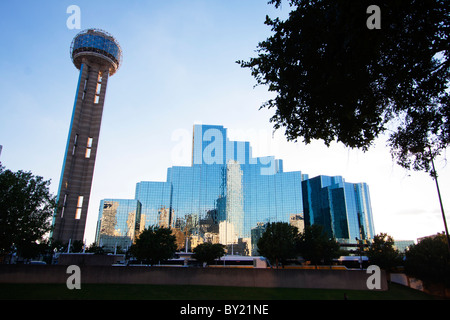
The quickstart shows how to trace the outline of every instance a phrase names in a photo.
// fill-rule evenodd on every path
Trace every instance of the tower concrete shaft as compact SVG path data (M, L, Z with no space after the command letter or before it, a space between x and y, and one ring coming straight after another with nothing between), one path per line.
M109 73L109 67L91 63L86 58L81 67L75 103L62 173L58 198L58 211L55 217L53 235L53 239L65 242L72 240L83 240L96 157L106 89Z
M75 65L80 71L73 110L58 193L58 206L53 218L53 227L51 239L65 243L78 240L83 241L88 210L100 131L106 90L109 76L118 69L121 58L121 48L110 35L96 29L91 29L82 32L75 38L71 47L72 59Z

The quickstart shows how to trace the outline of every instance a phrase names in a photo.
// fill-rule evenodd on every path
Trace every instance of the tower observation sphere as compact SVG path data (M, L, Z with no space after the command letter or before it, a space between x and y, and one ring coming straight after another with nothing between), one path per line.
M110 63L110 75L113 75L120 67L122 60L122 51L120 45L115 39L115 38L105 31L98 29L89 29L79 32L71 43L70 50L71 57L74 64L80 70L83 58L88 58L92 61L96 61L101 64Z
M77 34L70 45L70 53L72 61L79 72L74 104L64 158L57 198L58 206L53 217L53 227L51 239L65 243L76 241L84 241L84 234L97 150L106 90L109 77L117 72L122 62L122 50L115 38L105 31L98 29L87 29Z

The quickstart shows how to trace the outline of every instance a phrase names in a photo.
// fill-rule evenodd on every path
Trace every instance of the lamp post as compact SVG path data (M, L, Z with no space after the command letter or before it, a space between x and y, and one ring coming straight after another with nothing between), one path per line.
M360 266L361 271L363 269L362 262L362 249L363 251L362 244L362 239L361 241L361 245L359 245L359 240L356 236L355 239L357 243L358 248L359 246L360 258L359 260Z
M439 199L442 217L443 219L445 230L446 235L447 239L447 245L449 253L450 253L450 239L447 226L445 214L444 210L438 182L437 175L437 171L436 173L433 157L432 155L431 160L433 170L432 173L432 177L434 178L436 185Z

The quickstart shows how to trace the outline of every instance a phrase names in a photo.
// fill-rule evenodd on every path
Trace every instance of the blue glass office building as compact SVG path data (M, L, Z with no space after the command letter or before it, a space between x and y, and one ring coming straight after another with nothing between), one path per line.
M118 248L126 250L130 246L131 246L139 229L141 206L140 202L137 200L119 199L105 199L100 201L100 212L97 225L96 242L99 246L104 247L106 250L111 251Z
M373 237L373 224L367 185L346 183L342 177L318 177L311 179L300 171L283 172L283 161L272 156L253 158L250 142L230 141L227 136L227 129L221 126L203 125L195 125L193 131L192 166L175 166L168 168L166 182L153 182L144 181L137 183L135 197L136 205L140 205L138 224L139 231L152 225L170 226L179 239L179 243L184 244L184 237L188 237L191 248L205 241L227 245L228 252L244 255L257 255L256 243L266 223L280 221L294 224L301 230L305 224L322 223L331 236L348 241L361 234L358 230L364 230L362 236L366 239ZM101 203L99 217L103 217L105 208ZM97 230L97 238L101 238L101 229Z
M374 228L370 200L369 190L366 183L348 183L340 176L331 177L327 176L319 176L302 182L302 188L305 219L311 224L318 224L323 226L325 230L329 235L335 237L338 241L352 243L356 238L361 239L372 239L374 236Z

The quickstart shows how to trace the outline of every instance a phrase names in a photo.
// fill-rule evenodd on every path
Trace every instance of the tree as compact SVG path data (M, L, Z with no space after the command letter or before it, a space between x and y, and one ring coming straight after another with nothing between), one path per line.
M370 263L378 266L382 269L384 269L389 272L395 267L402 264L402 257L398 250L394 246L394 239L386 233L381 233L374 236L373 241L366 253L369 259Z
M259 254L268 259L272 265L278 266L279 264L284 265L288 259L295 258L297 253L296 250L296 245L298 234L298 229L284 222L274 222L266 224L266 228L257 244Z
M446 91L450 75L450 55L448 41L450 24L449 7L445 0L411 1L406 5L403 1L291 0L290 5L294 8L286 21L267 17L265 24L271 26L274 35L259 44L259 55L247 62L238 60L242 67L250 68L258 84L268 85L269 90L277 93L276 97L266 102L263 107L276 108L272 121L275 128L285 127L288 140L296 140L301 137L307 143L314 139L322 140L328 145L335 140L340 141L349 147L367 150L378 135L394 125L390 140L393 153L402 167L430 170L430 158L450 143L450 96ZM382 16L382 27L378 30L372 30L366 27L368 16L366 11L369 6L378 3ZM282 0L270 0L278 8Z
M86 252L90 253L99 254L104 254L105 252L103 248L104 247L97 246L97 245L95 242L86 248Z
M77 253L83 252L84 244L82 240L74 240L76 241L72 241L71 244L70 252Z
M322 263L327 264L331 264L333 258L337 258L339 255L339 245L335 239L329 237L327 233L324 231L323 227L319 225L314 224L310 226L305 226L304 231L300 235L297 244L298 251L301 256L306 260L311 262L312 264L317 265Z
M217 244L213 244L208 242L206 242L196 246L193 250L193 254L194 252L193 258L200 262L205 263L209 265L213 264L215 259L217 259L225 255L225 250L223 245L218 243Z
M0 167L0 254L6 254L12 252L13 248L17 249L18 253L27 258L31 258L37 255L40 251L39 243L44 242L44 237L51 229L51 219L56 207L56 199L49 191L50 180L46 182L41 176L35 176L30 172L19 171L15 172Z
M265 24L271 27L273 35L258 44L258 56L247 61L236 61L244 68L249 68L258 85L267 85L269 91L277 93L275 97L264 103L262 107L275 108L275 113L271 119L275 129L284 128L287 140L296 141L301 138L307 144L314 140L322 140L328 147L333 140L342 143L347 147L368 150L378 136L388 132L388 143L392 156L400 166L409 169L427 171L437 181L436 171L433 167L433 160L450 144L450 94L448 90L450 75L450 7L447 0L412 0L407 3L399 0L384 1L380 0L290 0L291 12L286 20L266 18ZM369 29L366 23L374 17L367 15L367 9L374 4L380 9L381 29ZM280 7L282 0L270 0L269 4ZM448 239L449 238L444 211L440 205Z
M176 240L170 228L154 226L150 226L141 232L135 243L130 248L130 253L139 260L146 261L152 265L159 263L161 261L172 258L177 248L175 241Z
M447 249L446 238L443 233L432 237L428 237L422 240L418 243L409 247L405 254L405 270L408 275L413 276L427 282L443 283L448 287L450 287L450 255Z

